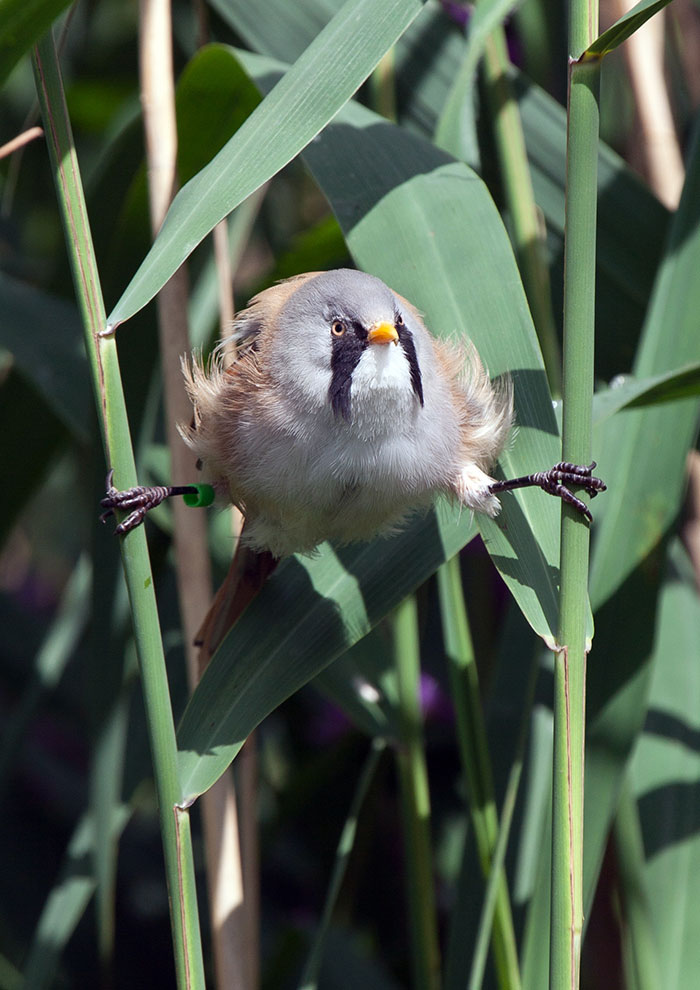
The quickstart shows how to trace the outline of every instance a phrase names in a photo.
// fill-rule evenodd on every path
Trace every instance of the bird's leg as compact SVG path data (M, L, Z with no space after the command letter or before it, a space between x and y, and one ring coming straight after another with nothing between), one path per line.
M606 490L606 486L602 480L591 474L597 463L593 461L590 465L578 465L565 462L560 462L548 470L513 479L493 482L489 487L490 493L497 494L504 491L527 487L538 487L550 494L559 497L582 513L591 522L592 516L585 503L570 491L567 485L583 488L591 498Z
M101 506L105 510L99 518L103 523L117 509L129 512L126 518L115 527L115 534L126 534L142 523L147 512L169 497L179 495L186 495L197 496L200 488L194 485L178 486L138 486L120 491L112 485L113 471L111 468L106 479L106 495L101 501Z

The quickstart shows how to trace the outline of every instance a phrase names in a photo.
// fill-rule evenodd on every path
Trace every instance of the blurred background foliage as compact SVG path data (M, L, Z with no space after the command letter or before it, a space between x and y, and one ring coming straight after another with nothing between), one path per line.
M56 198L43 143L39 141L0 161L0 394L3 483L0 487L0 747L0 987L171 987L174 982L166 889L143 711L115 540L96 518L105 472ZM697 592L700 563L696 375L678 403L621 413L600 427L593 446L622 518L629 512L636 537L604 523L612 508L600 506L591 588L597 633L590 661L586 872L587 922L582 983L587 987L690 987L700 971L700 608ZM604 61L601 104L597 374L601 391L616 376L651 376L697 361L697 277L670 270L684 248L698 241L696 197L671 226L683 179L681 159L691 159L694 195L700 170L692 144L700 101L700 3L673 0L662 26L663 79L673 125L658 141L679 147L679 159L654 174L633 70L621 49ZM371 737L393 736L391 704L367 714L356 676L379 684L390 640L382 625L266 719L257 733L262 985L294 987L318 922L338 841ZM500 803L523 720L527 729L526 759L507 860L524 985L542 988L548 801L551 755L551 664L476 538L462 552L461 563ZM77 4L63 25L61 62L108 312L151 245L139 98L136 4L102 0ZM211 40L293 63L340 5L334 0L173 2L173 6L175 74L178 81L179 179L185 183L233 133L258 101L244 73L225 59L196 75L197 49ZM410 979L398 785L393 762L384 753L364 799L349 869L326 939L321 987L404 987ZM418 591L422 672L420 685L430 792L436 899L448 986L466 983L483 891L469 829L435 580ZM524 0L507 19L506 34L535 195L546 238L553 320L560 333L567 46L564 3ZM341 228L315 178L313 154L290 163L231 222L237 305L282 276L352 263ZM381 108L387 88L376 74L355 97L360 103L389 112L406 132L431 139L464 54L471 9L464 4L430 2L395 49L388 107ZM150 305L119 330L120 358L141 480L168 478L154 309ZM148 529L175 714L185 710L187 688L167 511ZM211 247L205 241L188 261L194 342L208 347L218 322ZM25 57L11 70L0 93L0 144L38 120L30 61ZM476 141L463 156L484 178L511 229L482 79L474 93ZM221 574L231 553L225 517L212 519L212 548ZM661 500L640 527L635 490ZM652 311L664 291L686 314L663 330L674 310ZM100 821L99 785L113 788L110 822ZM532 709L525 707L532 664L539 670ZM620 15L614 3L602 3L603 24ZM627 563L618 573L605 559L619 555Z

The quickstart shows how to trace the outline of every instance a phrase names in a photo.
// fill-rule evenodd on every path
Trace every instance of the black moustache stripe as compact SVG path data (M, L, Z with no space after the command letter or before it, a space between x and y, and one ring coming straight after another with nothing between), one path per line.
M359 361L364 350L367 346L366 333L364 341L354 330L349 328L343 336L332 338L331 371L332 375L329 390L329 398L334 414L342 416L347 422L351 422L351 384L353 372Z
M413 335L404 325L397 325L396 329L398 333L400 343L408 360L409 365L412 388L422 407L424 406L424 399L421 373L417 357Z

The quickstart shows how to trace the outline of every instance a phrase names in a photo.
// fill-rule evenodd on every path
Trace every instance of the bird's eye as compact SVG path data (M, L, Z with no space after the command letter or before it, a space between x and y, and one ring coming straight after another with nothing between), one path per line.
M346 327L344 322L340 320L334 320L331 326L331 331L334 336L339 337L343 336L346 330Z
M395 324L397 326L404 326L404 321L403 317L400 313L396 315Z

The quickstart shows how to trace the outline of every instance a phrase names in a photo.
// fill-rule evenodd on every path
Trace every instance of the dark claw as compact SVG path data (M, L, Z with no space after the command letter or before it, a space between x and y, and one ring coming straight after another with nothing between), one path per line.
M111 468L106 478L106 496L102 499L100 504L105 511L100 515L100 520L104 523L109 516L113 515L115 510L130 511L126 518L115 527L115 534L126 534L142 523L147 512L160 503L171 494L171 489L163 486L155 486L149 487L139 486L120 491L112 485L113 472Z
M548 476L555 477L562 483L576 485L584 488L591 498L595 497L599 492L604 492L608 488L602 480L592 475L592 471L596 468L596 462L592 461L590 465L585 466L577 465L566 462L561 462L543 474Z
M583 488L592 499L600 492L605 491L607 487L602 480L591 474L597 463L593 461L590 465L578 465L567 462L560 462L548 470L519 478L496 482L490 486L490 490L494 493L526 487L540 487L543 491L560 498L573 507L592 522L592 516L586 504L569 490L568 485Z
M585 516L589 522L593 521L592 515L585 503L570 491L567 485L582 487L592 499L601 491L606 491L606 486L602 480L593 476L592 471L597 466L594 460L589 466L576 465L566 462L561 462L545 472L540 473L540 487L552 495L559 497Z

